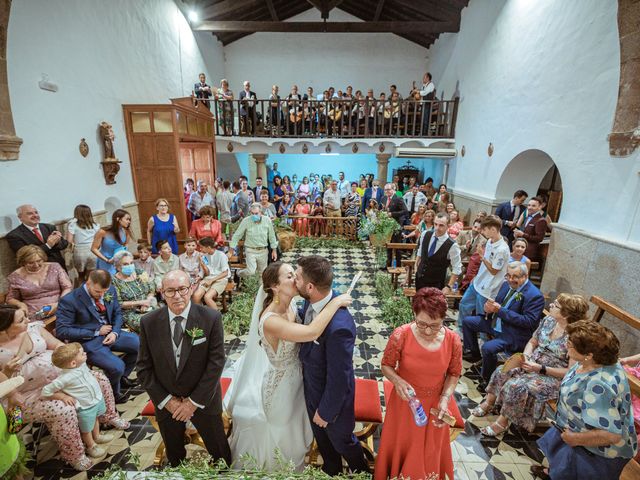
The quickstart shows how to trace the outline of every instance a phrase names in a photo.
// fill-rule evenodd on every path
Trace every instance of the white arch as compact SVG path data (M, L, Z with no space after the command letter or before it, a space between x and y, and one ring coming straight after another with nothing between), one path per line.
M515 156L506 166L497 184L495 197L499 200L507 199L511 199L516 190L522 189L528 192L530 197L535 195L539 187L542 180L550 169L555 163L551 157L543 151L536 149L530 149L522 152Z

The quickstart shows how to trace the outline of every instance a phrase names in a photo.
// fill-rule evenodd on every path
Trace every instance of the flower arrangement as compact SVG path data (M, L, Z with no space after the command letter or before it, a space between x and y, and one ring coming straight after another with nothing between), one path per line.
M364 216L361 222L358 231L359 238L363 240L369 239L374 243L378 240L383 242L383 244L389 240L393 233L399 231L401 228L400 224L387 212L383 211L378 211L372 216Z

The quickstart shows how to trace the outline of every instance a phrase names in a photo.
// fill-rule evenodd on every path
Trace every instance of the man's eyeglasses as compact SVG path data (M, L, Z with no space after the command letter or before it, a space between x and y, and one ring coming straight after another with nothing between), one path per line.
M163 289L163 294L165 297L172 298L176 296L176 294L183 296L187 295L189 291L189 287L183 286L176 289L177 288L168 288L164 290Z

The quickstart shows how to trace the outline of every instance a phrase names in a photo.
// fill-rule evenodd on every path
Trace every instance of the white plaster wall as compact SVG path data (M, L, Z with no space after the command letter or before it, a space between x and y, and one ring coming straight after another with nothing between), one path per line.
M272 84L280 85L280 96L286 96L295 82L303 94L308 86L314 87L314 93L319 94L330 86L344 90L348 84L366 93L367 88L372 87L377 94L383 91L388 93L390 84L396 84L402 95L407 96L413 81L420 82L425 71L427 49L393 34L265 33L255 33L225 46L225 69L231 88L236 95L242 90L242 81L251 80L252 88L260 98L268 98ZM286 21L321 21L320 12L314 8ZM330 15L330 21L362 21L335 8Z
M135 201L121 105L127 103L169 103L169 98L189 95L200 71L218 73L224 71L222 47L211 34L199 33L195 37L173 0L19 0L12 3L8 34L7 57L10 95L16 132L24 141L18 161L0 163L0 235L16 226L15 205L28 202L36 204L45 222L71 217L75 204L83 203L102 211L108 198L123 204ZM122 162L116 185L106 186L100 165L102 154L96 127L103 120L112 122L116 136L115 151ZM57 93L46 92L37 88L42 72L60 87ZM82 136L90 146L89 156L85 159L77 151ZM200 49L207 50L205 58Z
M640 242L639 216L637 206L640 201L640 150L627 158L613 158L608 153L607 134L611 131L617 99L620 63L616 0L472 0L463 11L460 33L443 34L431 48L429 66L439 91L452 92L457 90L461 97L456 134L458 148L465 144L466 156L455 159L450 178L455 190L493 200L508 197L497 184L511 159L526 150L537 149L547 153L558 166L562 180L564 196L560 223L617 240ZM542 179L549 167L544 160L537 169L534 163L521 172L523 187L535 183L536 174ZM491 141L496 149L492 157L487 156L487 147Z

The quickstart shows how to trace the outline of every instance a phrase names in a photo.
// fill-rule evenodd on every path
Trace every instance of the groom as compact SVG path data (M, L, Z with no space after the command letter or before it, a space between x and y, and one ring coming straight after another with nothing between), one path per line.
M302 344L300 350L300 357L303 367L304 390L307 409L318 446L324 462L322 468L328 475L337 475L342 473L342 456L353 472L368 472L369 468L360 444L353 432L355 425L354 404L355 382L352 359L356 333L355 323L347 308L341 308L335 315L321 336L315 341ZM299 258L296 273L296 286L300 294L305 300L304 307L298 314L305 324L309 324L336 294L331 289L333 278L331 263L324 257L313 255Z

